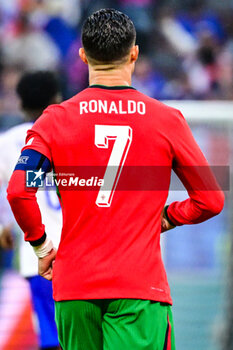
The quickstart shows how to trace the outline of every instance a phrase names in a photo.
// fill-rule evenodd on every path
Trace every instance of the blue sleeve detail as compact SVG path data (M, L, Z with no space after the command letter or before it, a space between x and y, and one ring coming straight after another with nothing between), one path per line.
M14 170L25 170L23 171L32 170L37 170L42 169L42 171L46 173L50 171L51 171L51 164L48 158L46 157L42 154L34 150L30 149L25 149L21 154Z

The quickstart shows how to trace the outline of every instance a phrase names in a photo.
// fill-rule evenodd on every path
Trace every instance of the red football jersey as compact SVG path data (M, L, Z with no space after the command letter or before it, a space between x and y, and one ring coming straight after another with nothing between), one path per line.
M222 206L222 192L212 191L195 190L193 182L198 181L196 166L208 166L207 162L195 141L187 124L180 112L144 95L131 87L114 87L92 86L59 105L50 106L36 122L28 133L26 148L34 149L49 158L58 176L58 184L63 214L63 227L61 240L54 266L53 283L55 300L119 298L140 298L172 303L169 287L161 256L160 242L161 224L161 214L167 198L172 167L176 167L178 176L189 190L190 198L183 202L172 203L168 210L168 217L177 225L200 222L218 213ZM80 180L83 176L71 181L73 185L72 189L64 188L59 180L61 170L72 174L76 168L77 174L88 171L89 185ZM36 239L29 231L27 239ZM108 183L107 188L103 187L105 179ZM76 189L75 181L79 182Z

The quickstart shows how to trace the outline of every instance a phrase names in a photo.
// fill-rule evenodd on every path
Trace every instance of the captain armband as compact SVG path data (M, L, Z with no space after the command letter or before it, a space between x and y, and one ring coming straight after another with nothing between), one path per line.
M51 170L51 164L48 158L39 152L32 149L26 149L24 150L23 150L19 158L15 168L14 170L25 170L23 171L32 170L37 170L41 169L45 174Z

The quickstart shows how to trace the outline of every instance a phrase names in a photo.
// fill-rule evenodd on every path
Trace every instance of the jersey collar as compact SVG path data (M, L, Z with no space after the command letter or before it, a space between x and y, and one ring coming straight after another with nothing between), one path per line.
M98 88L110 90L118 90L131 89L135 90L136 89L131 86L126 86L122 85L116 86L109 86L97 84L93 84L95 85L90 85L89 88Z

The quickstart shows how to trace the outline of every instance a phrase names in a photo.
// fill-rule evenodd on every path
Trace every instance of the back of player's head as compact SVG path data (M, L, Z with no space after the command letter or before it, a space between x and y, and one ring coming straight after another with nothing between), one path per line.
M41 112L51 104L58 102L57 97L61 94L60 85L57 77L55 73L48 71L38 71L34 72L28 72L23 75L20 79L17 85L16 90L19 97L21 101L22 108L27 111L36 111Z
M136 31L133 23L128 16L114 9L103 9L94 13L86 19L83 25L82 32L82 43L87 56L91 60L102 63L109 63L121 61L129 54L131 47L135 44L136 36Z

